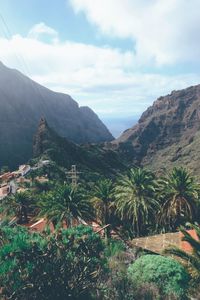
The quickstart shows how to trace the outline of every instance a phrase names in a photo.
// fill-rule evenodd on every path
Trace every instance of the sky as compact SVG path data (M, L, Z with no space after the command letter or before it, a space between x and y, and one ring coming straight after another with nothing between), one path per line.
M159 97L176 90L200 83L200 0L71 0L0 0L0 60L9 67L17 69L41 84L53 90L69 94L82 106L90 106L105 123L115 136L135 123L143 111Z

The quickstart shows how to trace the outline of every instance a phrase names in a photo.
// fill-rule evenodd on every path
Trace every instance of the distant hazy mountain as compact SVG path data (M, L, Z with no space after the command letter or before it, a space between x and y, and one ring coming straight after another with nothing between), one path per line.
M157 99L151 107L150 107L144 112L139 120L138 124L127 130L116 140L112 143L115 149L119 151L122 156L126 157L130 164L135 164L149 167L153 170L163 170L167 171L176 166L185 166L200 177L200 85L196 85L179 91L174 91L169 95Z
M28 160L32 155L32 148L33 136L37 128L39 120L41 116L45 117L51 127L61 136L65 137L74 142L78 143L111 141L113 138L111 134L95 113L89 107L79 107L77 103L68 95L54 92L36 83L16 70L10 69L0 63L0 166L7 165L14 167Z
M110 130L115 138L117 138L121 135L123 131L137 123L138 119L139 121L139 116L131 116L133 117L128 116L124 116L124 114L121 114L121 116L116 116L118 117L112 116L102 118L102 120L104 123Z

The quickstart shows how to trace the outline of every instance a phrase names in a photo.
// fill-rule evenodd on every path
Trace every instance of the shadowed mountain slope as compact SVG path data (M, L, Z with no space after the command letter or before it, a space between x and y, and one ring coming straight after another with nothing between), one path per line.
M96 143L113 140L112 136L106 127L92 110L87 107L79 107L77 103L68 95L54 92L36 83L16 70L10 69L0 63L0 166L5 165L12 167L24 162L30 158L32 154L32 146L33 136L37 128L40 117L44 116L51 127L57 131L59 135L65 137L70 140L77 143L94 142Z

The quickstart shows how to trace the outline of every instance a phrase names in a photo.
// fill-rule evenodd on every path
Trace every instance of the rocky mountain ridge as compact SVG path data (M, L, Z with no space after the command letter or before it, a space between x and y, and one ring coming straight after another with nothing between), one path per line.
M39 155L52 149L58 151L62 159L68 161L67 165L77 163L85 169L104 170L124 170L125 165L129 167L136 165L145 166L156 171L164 169L169 169L177 165L184 165L198 175L200 167L200 85L193 86L179 91L174 91L169 95L158 98L142 115L137 124L123 133L118 139L114 140L111 134L93 111L87 107L81 107L68 95L53 92L31 80L18 71L9 69L0 63L0 166L7 165L13 167L30 159L32 155L32 149L33 137L36 131L39 120L42 115L47 121L51 134L47 139L39 134L41 139L34 139L34 155ZM86 145L77 145L82 143Z
M18 71L11 69L0 63L0 166L5 165L15 168L18 164L26 162L32 155L32 148L33 136L37 128L41 115L46 118L50 126L60 135L76 143L97 143L107 141L111 141L113 138L111 134L95 113L89 107L81 107L68 95L61 93L54 92L38 84Z
M180 91L174 91L170 94L166 96L158 98L142 115L137 124L123 133L119 138L112 143L113 148L118 150L122 156L127 158L131 164L146 166L154 170L165 169L169 169L173 166L178 165L184 165L186 166L197 174L199 173L200 161L200 85L196 85Z
M166 96L158 98L142 115L137 124L131 128L127 130L116 140L99 145L88 145L87 152L89 149L89 156L94 158L93 165L95 160L99 163L99 156L103 164L107 156L109 158L104 166L102 163L102 170L108 164L110 169L125 170L133 166L143 166L157 172L167 172L175 166L185 166L195 174L200 177L200 91L200 84L180 91L174 91L170 94ZM86 150L86 146L79 146L82 152ZM72 159L73 162L78 159ZM87 160L86 156L82 156Z
M34 134L33 150L33 154L35 158L42 157L45 159L49 159L55 162L59 166L64 167L70 169L72 165L76 165L80 169L83 174L82 177L87 176L91 173L96 173L100 175L111 176L115 176L119 172L121 172L127 169L127 166L122 162L118 152L111 150L105 149L103 144L92 144L78 145L70 141L65 138L59 136L54 130L50 128L46 120L43 118L39 121L39 125L35 135Z

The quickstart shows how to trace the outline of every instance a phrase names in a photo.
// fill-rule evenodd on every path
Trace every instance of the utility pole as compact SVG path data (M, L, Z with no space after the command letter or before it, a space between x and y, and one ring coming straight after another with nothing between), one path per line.
M78 182L79 174L81 174L81 172L78 172L76 166L77 165L72 165L71 170L65 174L69 175L67 177L71 179L72 186L75 187L76 187Z

